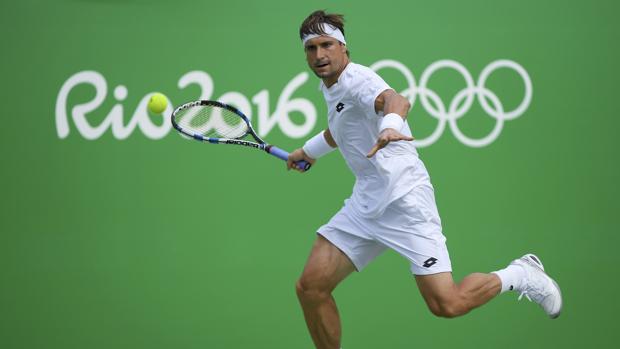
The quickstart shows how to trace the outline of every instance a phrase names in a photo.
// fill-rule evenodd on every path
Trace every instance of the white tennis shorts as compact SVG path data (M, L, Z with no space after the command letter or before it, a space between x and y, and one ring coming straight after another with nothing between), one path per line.
M354 211L346 201L344 206L329 222L318 229L318 233L327 239L349 257L356 269L360 271L387 248L394 250L409 260L411 267L411 272L416 275L425 275L452 271L445 238L442 232L441 222L436 206L433 187L429 184L415 186L410 193L390 204L382 215L377 218L365 218Z

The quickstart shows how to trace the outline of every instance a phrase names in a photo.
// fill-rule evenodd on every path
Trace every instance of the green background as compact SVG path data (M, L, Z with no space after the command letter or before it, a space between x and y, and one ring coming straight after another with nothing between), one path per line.
M78 71L95 70L104 76L109 87L104 103L87 117L96 126L117 103L122 104L127 123L141 99L150 92L161 91L176 104L199 97L197 87L177 88L178 78L193 69L208 72L214 80L213 98L234 90L249 98L267 88L272 110L283 87L296 75L307 70L297 33L300 23L313 10L323 8L347 15L346 34L354 62L367 65L386 58L404 63L418 79L425 68L442 58L459 61L477 78L486 65L498 59L513 59L526 69L533 82L533 100L522 117L506 122L499 138L487 147L471 148L458 141L448 128L434 145L419 149L434 183L456 280L474 271L493 271L529 251L538 254L562 288L566 308L559 320L550 321L534 303L516 301L517 294L503 295L464 317L450 320L436 318L427 310L404 259L391 251L382 255L362 273L352 275L334 292L343 318L343 348L557 348L612 347L619 338L615 316L620 309L617 298L618 193L618 119L619 5L612 1L377 1L130 1L110 0L38 1L2 1L0 6L2 99L3 103L0 239L0 348L312 348L294 290L318 227L331 217L350 193L354 179L338 153L325 157L307 174L288 173L278 159L237 147L203 145L182 139L172 132L160 140L148 139L138 128L125 140L117 140L109 130L96 141L83 138L69 117L70 135L59 139L55 123L56 99L63 83ZM500 69L487 84L510 111L520 103L524 87L516 74ZM468 136L483 137L495 124L476 102L458 124ZM443 69L433 77L432 86L447 104L464 85L457 73ZM319 117L312 135L326 125L325 106L313 75L293 95L312 101ZM423 139L437 125L418 101L408 117L415 136ZM276 125L266 140L292 151L305 140L286 137ZM79 86L70 93L66 111L95 97L93 87ZM127 86L128 98L118 103L111 92L118 85ZM400 91L407 86L387 69L383 77Z

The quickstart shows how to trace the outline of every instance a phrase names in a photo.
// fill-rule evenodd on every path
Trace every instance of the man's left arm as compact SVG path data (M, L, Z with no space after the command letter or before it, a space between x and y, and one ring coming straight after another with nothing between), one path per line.
M384 116L381 125L381 129L376 143L367 155L368 158L374 156L376 152L384 147L391 142L404 140L407 141L413 141L412 137L401 134L400 131L406 121L407 115L410 108L410 104L408 100L390 88L382 92L375 100L375 112L383 111Z

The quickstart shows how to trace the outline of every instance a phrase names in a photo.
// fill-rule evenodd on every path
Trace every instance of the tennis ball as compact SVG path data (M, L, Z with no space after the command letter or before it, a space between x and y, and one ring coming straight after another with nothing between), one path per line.
M151 97L148 103L148 108L151 112L156 114L160 114L166 109L167 105L167 99L163 94L159 93L154 93Z

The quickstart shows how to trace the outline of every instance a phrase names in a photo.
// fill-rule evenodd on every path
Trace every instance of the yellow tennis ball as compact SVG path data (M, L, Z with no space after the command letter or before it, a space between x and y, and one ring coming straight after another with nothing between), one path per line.
M160 114L166 109L167 105L167 99L163 94L159 93L154 93L151 97L148 103L148 108L151 112L156 114Z

